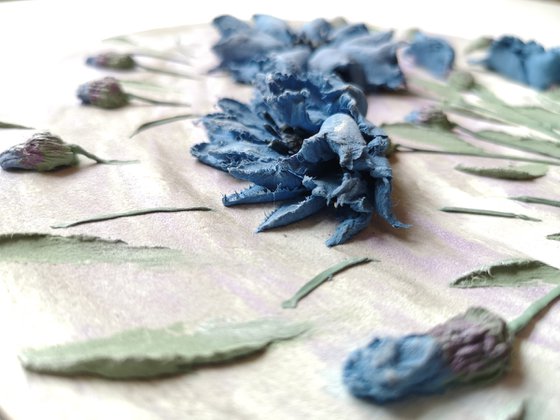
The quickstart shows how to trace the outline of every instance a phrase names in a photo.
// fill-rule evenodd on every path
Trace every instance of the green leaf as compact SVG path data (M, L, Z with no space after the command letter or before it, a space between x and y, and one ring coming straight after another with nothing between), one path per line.
M527 164L514 167L513 166L488 168L478 167L471 167L460 165L456 166L455 169L462 172L486 177L513 180L530 180L544 176L547 172L549 166L541 164Z
M29 127L17 124L2 122L0 120L0 129L34 129L31 127Z
M509 199L527 203L541 204L546 205L558 207L560 207L560 201L543 198L530 196L519 196L517 197L509 197Z
M533 138L534 137L520 137L505 132L490 130L482 130L474 132L469 131L470 134L481 140L500 145L524 151L548 156L560 159L560 142L555 142Z
M197 114L183 114L161 119L150 121L143 124L138 127L130 136L131 138L144 131L158 126L167 124L188 119L197 118L201 116Z
M121 218L138 216L143 215L157 213L172 213L177 212L200 211L211 211L211 209L207 207L162 207L158 208L152 208L136 210L125 212L102 215L92 217L72 222L53 225L51 225L51 228L55 229L72 227L84 224L94 223Z
M95 263L116 264L122 264L133 263L145 266L168 266L172 264L183 263L187 261L185 257L180 251L163 247L132 246L121 240L109 240L97 237L82 235L62 236L38 233L8 233L0 235L0 262L17 263L62 264L91 264Z
M222 325L187 333L183 325L179 323L160 329L140 328L126 331L104 338L38 349L29 349L22 352L20 356L21 362L26 369L38 372L59 375L91 374L116 379L144 378L175 374L188 371L197 366L213 363L221 363L259 352L275 341L286 340L301 334L309 328L307 324L268 319L264 319L243 323Z
M556 234L551 234L546 236L547 239L552 240L560 241L560 233L554 233Z
M290 308L296 308L299 301L325 282L331 280L334 275L350 267L374 261L375 260L366 257L362 258L352 258L341 262L318 274L300 288L293 297L283 302L281 306L285 309Z
M485 266L465 274L453 281L450 285L451 287L466 288L491 287L512 287L543 282L553 284L560 284L560 270L557 269L537 260L519 259L512 259Z
M389 136L395 136L407 139L426 145L435 147L441 151L457 153L472 153L479 154L484 153L484 151L466 142L453 132L435 127L424 126L405 123L397 123L393 124L385 124L381 127L387 132Z
M457 207L444 207L439 210L448 213L456 213L478 215L497 217L519 219L527 221L531 221L540 222L541 220L527 216L522 214L518 214L506 212L497 211L482 209L465 208Z

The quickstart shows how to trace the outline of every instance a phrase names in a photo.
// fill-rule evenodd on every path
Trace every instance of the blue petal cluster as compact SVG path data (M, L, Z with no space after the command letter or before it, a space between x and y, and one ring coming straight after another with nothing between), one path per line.
M236 177L254 183L246 190L223 197L223 203L227 206L248 203L272 202L290 200L269 214L257 230L261 231L299 221L327 207L334 207L341 221L334 234L326 242L328 246L341 244L366 227L375 212L395 227L408 227L394 218L391 206L391 186L392 172L384 153L388 145L387 135L366 120L367 103L364 92L332 75L267 73L256 75L254 98L249 105L230 99L222 99L218 104L222 112L207 115L202 120L208 134L209 142L195 145L190 152L202 162Z
M505 36L497 40L494 40L489 49L487 57L483 60L483 64L489 69L497 72L510 79L540 90L545 90L556 84L560 84L560 48L555 48L547 50L541 45L533 41L525 43L518 38L511 36Z
M437 78L445 78L453 67L455 59L455 53L453 47L446 41L440 38L432 37L426 35L420 32L416 32L409 46L405 51L405 54L413 59L416 65L425 69Z
M336 27L324 19L316 19L295 30L282 20L267 15L254 15L252 26L231 16L220 16L213 21L220 34L220 39L212 48L221 61L218 68L230 72L235 80L242 83L252 83L257 73L266 72L301 73L306 71L336 74L347 82L355 84L367 92L376 91L381 89L394 90L405 88L405 80L398 63L396 52L399 44L393 41L393 31L371 33L364 24L346 24Z
M443 392L452 375L450 369L446 366L441 347L434 337L427 335L409 335L401 338L376 338L364 348L354 351L347 360L343 373L343 379L352 394L360 398L368 399L379 404L396 401L415 394L434 394Z

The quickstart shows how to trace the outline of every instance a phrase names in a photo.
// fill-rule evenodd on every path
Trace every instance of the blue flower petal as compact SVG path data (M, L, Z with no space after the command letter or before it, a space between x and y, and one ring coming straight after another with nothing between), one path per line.
M271 202L282 201L293 199L302 195L307 192L307 189L301 187L292 189L288 188L278 188L274 191L259 185L252 185L245 190L224 196L222 200L223 204L227 207L242 204Z
M309 45L314 48L326 43L332 30L332 26L329 22L322 18L319 18L312 21L305 23L301 28L298 35L299 42Z
M547 51L539 44L533 41L526 43L515 37L511 36L505 36L497 40L494 40L488 51L488 55L483 62L488 69L495 71L510 79L543 91L553 85L560 83L560 48L551 49Z
M236 18L230 15L223 15L215 18L212 23L217 28L220 33L221 37L227 37L233 34L243 32L249 32L251 28L247 23Z
M451 378L451 373L445 363L442 350L437 340L429 335L410 335L405 337L395 338L390 337L380 338L375 338L367 347L354 351L348 359L344 367L343 376L344 382L352 394L358 397L368 399L380 404L400 400L415 394L433 394L443 392Z
M448 42L443 39L435 37L430 37L420 32L417 32L409 46L405 51L405 54L413 58L416 65L425 69L437 78L445 78L453 67L455 58L455 53L453 48Z
M344 243L363 230L369 225L372 217L372 213L346 212L343 220L337 227L335 231L329 239L325 242L327 246L332 247Z
M307 197L302 201L292 204L286 204L279 207L270 214L265 219L257 229L257 232L261 232L269 229L287 225L304 219L316 213L326 207L326 201L324 198L312 195Z
M257 33L265 33L282 42L287 46L291 46L295 39L295 36L292 32L288 24L284 21L275 17L267 15L258 14L253 16L254 26Z

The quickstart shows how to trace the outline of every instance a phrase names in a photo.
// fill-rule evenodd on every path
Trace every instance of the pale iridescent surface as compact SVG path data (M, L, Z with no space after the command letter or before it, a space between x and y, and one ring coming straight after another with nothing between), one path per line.
M251 233L263 218L264 206L224 209L219 196L248 185L198 163L188 153L189 147L205 139L204 130L187 122L159 127L128 140L129 135L141 122L174 114L171 110L135 106L110 113L77 105L72 95L77 82L99 75L83 65L80 54L58 65L57 87L68 96L51 98L52 114L43 110L34 117L62 134L82 139L83 147L101 155L124 156L141 160L140 165L87 167L48 175L0 173L1 193L6 203L0 229L4 233L20 230L45 231L55 222L80 218L86 209L93 214L110 213L125 208L194 205L211 206L216 212L151 215L149 222L134 218L78 227L72 232L122 239L133 245L165 246L183 251L193 260L188 270L148 272L128 264L118 268L105 264L44 269L33 265L0 264L0 313L4 341L0 351L0 405L11 417L73 419L78 409L85 420L114 417L142 419L167 418L280 418L395 419L402 418L485 419L499 407L527 396L539 395L545 414L557 414L560 377L556 366L560 350L560 307L552 307L523 341L510 374L495 386L410 401L387 410L352 399L343 388L340 377L343 362L351 350L367 343L374 331L386 336L426 330L470 306L482 304L510 320L544 292L546 287L459 290L448 288L449 281L469 270L504 258L528 256L558 267L558 242L544 239L546 235L557 231L558 208L513 202L505 197L524 195L548 197L560 182L559 168L551 168L548 175L528 184L467 177L452 170L457 163L479 165L480 159L402 154L393 159L396 214L414 225L407 231L399 231L375 222L350 243L332 250L322 244L336 225L335 219L312 219L259 236ZM196 374L158 381L121 383L87 379L69 380L24 373L15 357L21 349L103 336L136 326L159 327L182 320L192 329L212 319L226 319L239 322L269 315L282 315L294 321L312 319L316 332L272 348L256 361L205 369ZM287 314L279 304L309 278L342 259L367 255L382 262L354 268L307 297L305 304ZM209 112L219 96L233 96L246 102L250 93L222 77L211 77L201 83L185 80L175 83L189 92L182 99L193 102L193 111ZM383 96L370 100L369 118L376 123L397 121L423 101L403 103L403 98ZM479 218L441 213L436 209L448 205L533 213L542 223ZM210 36L207 28L185 31L185 43L199 41L197 67L215 64L203 50ZM156 45L172 46L176 38L163 31L140 38ZM4 149L22 140L17 132L0 132L0 142ZM35 125L23 104L18 114L5 119ZM168 84L164 75L152 80Z

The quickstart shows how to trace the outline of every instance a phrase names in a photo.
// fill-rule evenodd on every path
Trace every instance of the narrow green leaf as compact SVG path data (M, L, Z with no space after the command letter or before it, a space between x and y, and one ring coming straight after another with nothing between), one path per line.
M479 154L484 153L484 151L466 142L453 132L435 127L424 126L405 123L397 123L393 124L383 124L382 128L386 131L389 136L395 136L405 138L426 145L436 147L442 151L458 153L472 153Z
M556 234L551 234L546 236L547 239L552 240L560 241L560 233L554 233Z
M505 132L492 130L482 130L478 131L468 131L468 133L480 140L524 151L548 156L560 159L560 142L556 142L539 139L531 137L520 137Z
M491 287L511 287L520 286L542 282L554 284L560 284L560 270L546 264L538 260L518 259L512 259L485 266L465 274L453 281L450 285L451 287L466 288Z
M553 112L541 107L535 106L516 106L512 107L515 111L527 117L535 120L551 129L556 131L560 130L560 118L557 113Z
M173 101L166 101L149 98L142 96L130 93L127 93L127 96L131 99L135 99L148 103L156 105L170 106L179 107L189 107L192 106L188 103Z
M119 79L119 83L120 83L124 86L129 86L133 88L143 89L156 91L169 92L173 92L177 93L180 92L176 89L171 88L167 86L164 86L153 83L140 80L125 80Z
M197 118L201 116L198 114L183 114L169 117L147 122L139 126L130 136L131 138L144 131L155 127L183 120Z
M519 214L482 209L478 209L455 207L444 207L439 210L441 211L451 213L456 213L478 215L497 217L521 219L522 220L539 222L542 220L534 218L521 214Z
M482 36L468 43L466 47L464 49L464 53L466 54L470 54L477 51L484 50L485 50L492 44L493 40L492 38L486 36Z
M325 282L331 279L336 274L350 267L370 262L375 260L365 257L361 258L352 258L341 262L318 274L300 288L293 297L283 302L281 306L285 309L290 308L296 308L299 301Z
M31 127L25 126L17 124L2 122L0 120L0 129L34 129Z
M513 166L488 168L482 167L470 167L461 165L457 165L455 169L462 172L486 177L513 180L530 180L544 176L547 172L549 166L541 164L527 164L514 167Z
M560 201L553 200L544 198L529 196L520 196L516 197L509 197L509 199L527 203L541 204L546 205L558 207L560 207Z
M135 66L146 71L177 77L189 79L196 80L200 79L200 77L196 75L187 73L179 72L171 70L164 69L156 67L148 66L138 63Z
M197 366L213 363L221 363L259 352L275 341L291 339L303 333L309 328L308 324L298 323L289 323L281 320L263 319L244 323L223 325L205 329L200 329L189 335L182 324L176 324L160 329L140 328L126 331L104 338L38 349L27 349L20 354L20 361L27 370L57 375L67 375L90 374L116 379L147 378L186 372Z
M109 214L96 216L72 222L53 225L50 227L54 229L73 227L84 224L101 222L120 218L131 217L156 213L172 213L177 212L200 211L211 211L211 209L207 207L163 207L159 208L152 208L136 210L126 212Z
M418 90L430 97L445 102L449 105L457 106L464 103L461 92L449 85L423 78L409 76L407 79L407 85L411 88Z

